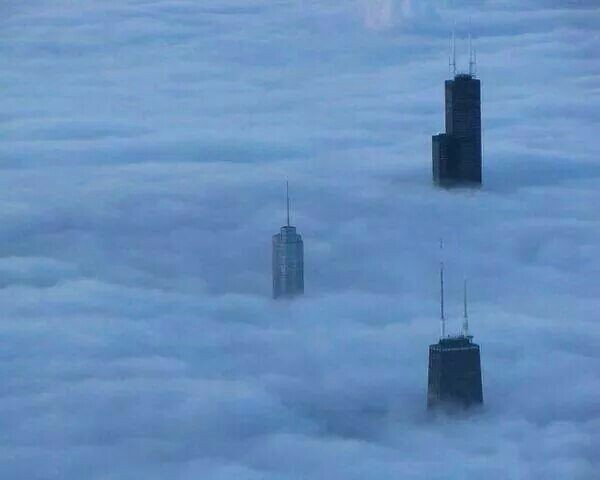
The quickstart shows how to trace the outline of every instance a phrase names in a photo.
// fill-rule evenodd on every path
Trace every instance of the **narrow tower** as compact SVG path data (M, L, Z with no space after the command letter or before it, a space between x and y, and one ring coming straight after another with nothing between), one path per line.
M303 247L303 241L301 235L296 233L296 227L290 225L290 209L289 186L286 181L286 210L287 212L286 225L282 226L279 233L274 235L272 240L273 248L272 258L273 280L273 298L290 297L304 293L304 279L303 262L304 258Z
M467 297L467 281L466 279L464 280L463 293L464 313L463 315L462 334L465 338L469 336L468 331L468 320Z
M445 333L445 324L444 301L444 266L442 261L440 264L440 338L445 338L446 334Z
M471 44L471 38L469 34L469 68L468 73L457 73L454 40L453 33L451 58L450 63L452 75L452 79L445 81L445 132L432 136L432 166L433 180L436 185L447 187L456 186L480 186L482 182L482 151L481 128L481 89L480 80L476 78L476 56Z
M427 406L429 410L439 407L467 407L483 403L480 357L480 347L471 341L473 337L469 335L468 326L466 280L464 286L464 315L461 334L453 336L445 335L445 320L443 310L443 280L441 300L442 320L441 335L438 342L429 346L428 390L427 397ZM441 278L443 278L443 266L441 272Z

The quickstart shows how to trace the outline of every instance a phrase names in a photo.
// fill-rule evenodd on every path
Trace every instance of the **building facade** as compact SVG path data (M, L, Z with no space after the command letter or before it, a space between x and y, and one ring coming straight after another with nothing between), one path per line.
M273 298L288 297L299 295L304 293L304 253L302 236L297 233L295 226L286 225L282 227L280 233L273 235L273 254L272 258L273 276Z
M435 184L442 186L465 185L478 186L482 184L482 152L481 129L481 89L480 80L476 78L473 73L461 73L455 75L453 79L445 81L445 134L434 135L432 139L432 154L433 180Z
M434 183L441 184L447 179L457 177L459 170L458 159L455 153L456 147L453 137L444 133L432 136L432 162Z
M429 346L428 388L427 397L427 408L431 409L442 406L468 407L474 405L483 403L480 355L480 347L472 342L472 336L461 336L441 338L438 343Z

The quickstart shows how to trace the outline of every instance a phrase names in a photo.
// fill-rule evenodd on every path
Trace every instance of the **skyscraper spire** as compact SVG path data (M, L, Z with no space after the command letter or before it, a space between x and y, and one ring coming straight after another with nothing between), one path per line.
M475 66L473 50L472 43L472 36L470 32L469 33L468 38L469 58L469 74L470 76L474 76L474 66Z
M451 39L450 52L449 62L450 72L450 73L453 79L456 74L456 52L455 33L453 28Z
M464 283L464 312L462 328L462 334L464 337L468 337L468 318L467 297L467 281L465 278Z
M442 260L440 263L440 337L441 339L445 338L445 326L444 303L444 265Z
M287 224L286 224L289 228L290 224L290 208L289 189L289 181L286 181L286 193L287 213Z
M304 252L302 236L297 233L297 228L291 225L290 218L290 206L289 183L286 179L286 222L280 229L278 234L273 235L272 240L273 251L272 258L273 298L287 297L288 298L304 293Z

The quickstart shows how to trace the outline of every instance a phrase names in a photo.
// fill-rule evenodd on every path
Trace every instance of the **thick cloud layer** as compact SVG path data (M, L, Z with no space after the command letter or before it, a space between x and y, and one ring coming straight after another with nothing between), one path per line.
M2 2L0 148L0 286L0 374L0 477L8 479L428 479L593 479L600 468L600 334L598 312L600 167L596 159L600 101L599 38L600 10L594 1L505 1L325 0L265 1L35 0ZM468 25L476 39L484 99L485 187L479 192L441 192L430 187L430 135L443 129L443 81L447 76L448 34L456 24L461 66L465 66ZM438 238L444 238L451 329L459 329L463 276L471 279L471 328L482 350L485 408L470 415L432 418L424 414L428 347L437 337ZM294 221L305 238L307 296L291 303L270 300L270 238L284 219L284 179L291 180Z

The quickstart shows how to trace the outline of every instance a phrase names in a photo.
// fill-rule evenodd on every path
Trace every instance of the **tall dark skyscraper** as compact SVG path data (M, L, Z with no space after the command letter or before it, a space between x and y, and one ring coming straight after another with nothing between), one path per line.
M475 75L475 55L469 42L469 73L456 73L455 49L453 44L453 50L451 64L453 68L453 79L445 81L445 133L434 135L432 139L432 166L434 183L441 186L479 186L482 182L482 152L481 129L481 87L480 82Z
M287 202L287 224L280 229L280 233L273 235L273 250L272 257L273 279L273 298L289 297L304 294L304 260L303 241L301 235L296 232L296 227L290 225L290 211L289 190L286 184Z
M466 281L464 292L464 316L461 334L453 336L447 336L445 330L444 304L443 297L443 265L440 273L441 287L441 334L438 342L429 346L428 388L427 399L427 409L433 409L439 407L467 407L483 403L480 355L480 350L478 345L472 342L472 337L468 331L468 323L466 289Z

